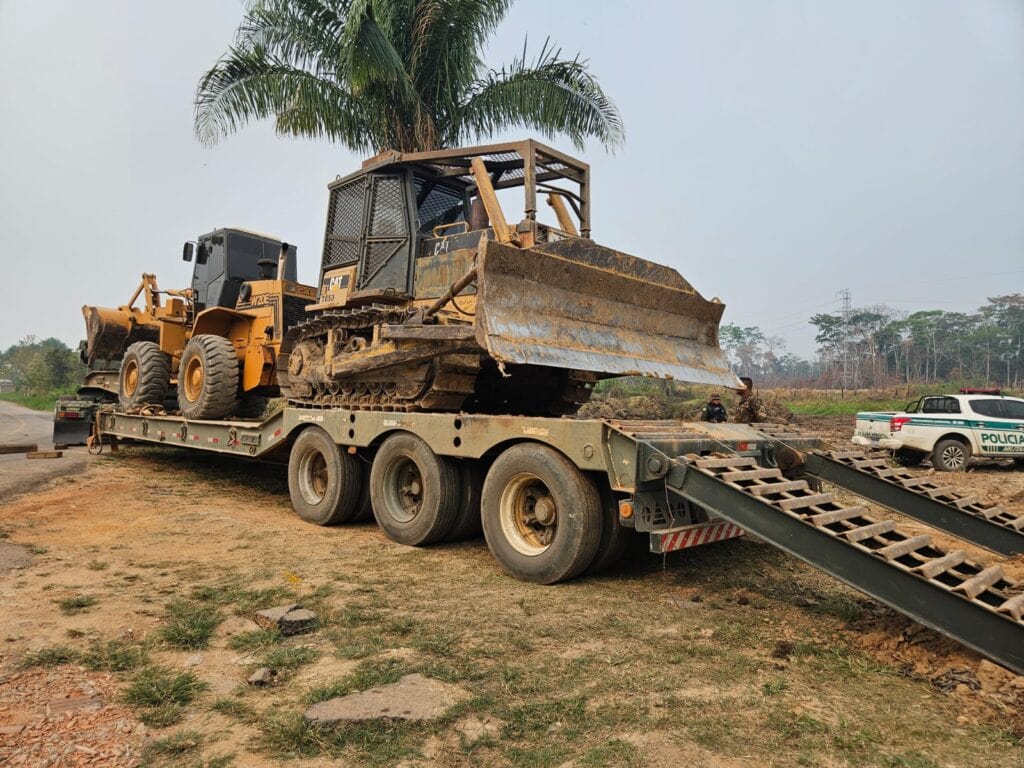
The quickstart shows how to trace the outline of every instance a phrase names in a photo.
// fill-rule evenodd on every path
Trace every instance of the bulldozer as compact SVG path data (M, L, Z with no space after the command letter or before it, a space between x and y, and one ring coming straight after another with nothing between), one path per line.
M718 343L718 327L725 306L718 299L705 300L676 270L597 244L591 238L589 165L538 142L527 140L469 148L411 153L386 151L364 162L360 170L330 183L325 237L316 301L306 307L306 317L287 331L277 377L283 394L298 405L398 411L442 411L549 416L573 414L589 398L596 382L607 377L638 375L738 388ZM522 193L524 217L510 224L502 206ZM545 199L548 224L539 220L538 198Z
M276 373L278 354L286 329L304 315L305 306L315 301L316 289L296 282L295 248L276 239L237 228L219 229L183 244L183 260L195 263L190 288L160 291L155 275L146 273L127 303L117 308L86 306L82 309L88 331L81 357L91 371L103 367L105 380L112 379L112 367L119 365L116 392L121 408L129 412L148 406L176 408L188 419L218 419L234 414L246 397L277 396ZM144 306L135 306L141 296Z

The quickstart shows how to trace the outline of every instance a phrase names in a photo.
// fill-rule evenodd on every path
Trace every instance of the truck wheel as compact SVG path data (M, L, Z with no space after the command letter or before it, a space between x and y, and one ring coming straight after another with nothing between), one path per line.
M634 531L623 526L620 522L618 500L607 484L607 480L603 479L600 490L603 520L601 536L596 555L587 569L587 574L595 574L603 572L618 562L624 555Z
M594 561L602 536L602 506L600 496L593 482L560 453L544 445L525 443L510 447L495 461L485 479L482 496L482 520L484 535L492 554L509 573L521 580L544 584L552 584L578 575Z
M202 334L191 338L185 347L179 368L178 385L178 404L182 415L188 419L218 419L232 414L238 404L239 366L235 348L228 339L218 336Z
M406 433L396 433L387 438L377 451L370 473L371 494L373 513L379 525L392 540L405 545L418 546L441 540L450 532L458 514L462 492L457 465L452 461L436 455L422 438Z
M927 454L917 451L905 449L898 449L893 452L893 457L897 464L901 466L908 467L918 466L927 458Z
M965 469L972 453L968 444L954 438L948 438L939 441L935 446L932 455L932 465L938 471L961 471Z
M161 350L157 343L146 341L140 341L132 344L128 347L122 360L119 377L119 403L121 408L128 411L147 405L162 405L170 383L170 357Z
M445 541L461 541L478 537L481 533L482 529L480 505L484 474L479 462L467 459L459 461L462 490L462 495L456 520L452 529Z
M292 505L298 515L305 521L319 525L333 525L351 521L358 512L363 483L362 468L356 457L339 449L327 433L318 427L308 427L300 433L290 451L288 467L288 485Z

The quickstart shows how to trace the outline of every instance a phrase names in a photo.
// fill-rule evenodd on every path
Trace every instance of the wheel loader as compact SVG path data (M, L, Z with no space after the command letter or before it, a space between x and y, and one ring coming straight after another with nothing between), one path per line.
M315 297L316 289L296 283L295 248L276 239L239 229L218 229L184 245L183 260L195 262L190 289L160 291L155 276L147 273L127 303L117 308L82 307L88 333L81 358L92 370L99 360L118 362L117 391L120 406L128 412L150 406L175 408L167 399L176 395L176 408L189 419L220 418L234 414L245 396L277 396L276 369L279 349L286 328L295 323ZM134 306L141 296L145 306Z
M331 183L317 301L306 308L307 317L287 331L278 376L282 391L295 404L398 411L455 411L546 416L572 414L589 398L595 382L607 376L644 375L738 388L739 384L718 345L718 325L725 306L716 299L706 300L674 270L597 244L591 239L589 166L533 140L469 148L415 153L385 152L365 162L359 171ZM524 216L517 224L507 221L503 206L522 194ZM542 211L553 221L541 223Z

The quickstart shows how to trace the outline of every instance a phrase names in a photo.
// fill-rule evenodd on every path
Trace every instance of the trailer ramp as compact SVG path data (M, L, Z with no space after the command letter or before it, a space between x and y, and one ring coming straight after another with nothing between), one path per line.
M1011 556L1024 552L1024 515L984 501L975 496L961 496L953 487L940 484L935 477L916 476L905 468L891 466L884 456L872 456L860 450L838 450L820 448L803 454L803 472L873 502L890 510L919 520L927 525L1002 555ZM759 424L754 426L774 443L785 446L795 438L805 436L783 425Z
M935 544L929 535L912 535L899 530L895 521L872 516L864 506L843 506L832 494L816 492L803 480L787 480L778 469L760 467L753 457L691 455L667 460L666 489L708 510L917 621L956 640L1020 674L1024 674L1024 585L1008 579L1000 566L988 566L969 560L964 550L946 551Z

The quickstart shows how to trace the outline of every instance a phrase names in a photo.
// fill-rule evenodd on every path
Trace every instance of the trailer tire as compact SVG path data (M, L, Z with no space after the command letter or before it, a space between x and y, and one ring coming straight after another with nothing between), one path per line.
M603 517L602 531L597 553L586 572L590 574L598 574L615 565L624 555L634 531L622 525L619 518L619 511L618 500L605 482L599 485Z
M453 542L477 538L482 534L481 509L481 498L484 475L483 469L478 461L464 459L459 462L462 492L458 513L452 529L445 540Z
M341 450L324 430L311 425L302 431L291 447L288 466L288 486L292 505L299 517L307 522L322 526L333 525L353 521L358 512L363 483L363 470L357 457Z
M170 373L171 361L169 356L161 350L158 344L148 341L140 341L132 344L128 347L122 360L119 376L119 404L123 410L130 411L146 405L163 405L165 397L170 386Z
M971 448L967 443L955 438L947 438L939 441L935 446L932 455L932 465L936 471L951 472L965 470L971 455Z
M182 415L188 419L220 419L232 414L238 405L239 393L239 365L236 351L229 339L209 334L201 334L192 337L186 345L179 366L178 391L178 405Z
M408 433L397 433L388 437L378 449L370 471L370 482L373 513L379 525L394 542L412 546L419 546L440 541L451 531L458 514L462 493L458 467L454 461L437 455L422 438Z
M484 535L491 552L505 570L520 580L544 584L551 584L575 577L584 571L594 560L601 542L603 515L601 497L593 482L565 457L550 447L534 443L522 443L509 448L496 459L485 479L482 496L482 520Z
M352 522L364 522L373 519L373 513L371 497L370 478L370 469L372 462L361 456L357 456L357 461L359 465L359 471L361 482L361 490L356 511L352 518Z

